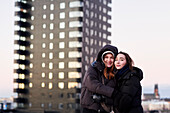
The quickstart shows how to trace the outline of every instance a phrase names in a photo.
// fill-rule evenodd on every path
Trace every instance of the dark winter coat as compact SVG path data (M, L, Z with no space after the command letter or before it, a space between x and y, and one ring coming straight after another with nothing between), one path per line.
M140 82L143 78L143 74L142 70L136 67L134 67L132 72L131 70L130 72L129 68L127 68L123 70L122 69L120 73L119 71L117 75L116 73L116 85L114 95L114 104L116 111L115 113L143 113L143 109L141 104L141 100L142 88Z
M111 97L113 93L114 89L115 83L114 79L112 79L105 81L105 86L102 82L103 71L105 67L105 66L101 59L102 53L109 50L116 54L118 53L118 51L116 47L109 45L105 45L100 51L97 56L97 60L93 64L89 66L88 70L86 72L82 82L81 95L80 102L82 107L84 108L91 109L96 111L101 110L103 110L100 103L95 102L92 98L92 95L95 94L100 94L109 97Z

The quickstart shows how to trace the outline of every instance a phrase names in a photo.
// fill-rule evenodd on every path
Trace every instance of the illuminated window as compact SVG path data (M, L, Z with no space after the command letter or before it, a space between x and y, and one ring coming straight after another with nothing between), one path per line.
M30 54L30 58L33 59L33 54Z
M68 72L68 78L81 78L81 73L77 72Z
M54 34L52 33L50 33L49 36L50 39L53 39L54 38Z
M44 32L42 35L42 38L46 38L46 34Z
M59 48L65 48L65 42L59 42Z
M53 69L53 63L51 61L49 64L49 69Z
M60 15L60 19L64 19L65 17L65 12L61 12Z
M50 14L50 20L54 20L54 14Z
M31 25L30 29L33 30L34 30L34 25Z
M42 53L42 58L45 58L46 54L44 53Z
M70 31L69 34L69 38L82 37L82 32L78 31Z
M50 30L53 30L54 28L54 24L52 23L50 23Z
M68 56L69 58L73 58L82 57L82 53L77 51L69 51Z
M83 17L83 12L81 11L73 11L69 12L69 17L72 18L79 17Z
M43 29L47 28L46 27L46 24L43 24Z
M33 83L29 83L29 87L32 88L33 87Z
M49 59L53 59L53 53L49 53Z
M60 32L59 34L59 38L62 38L60 39L65 38L65 32Z
M64 52L59 52L59 58L64 58Z
M34 20L34 16L31 16L31 20Z
M68 89L75 88L81 88L81 83L73 82L68 82Z
M45 63L42 63L42 67L45 68Z
M49 89L52 89L53 87L53 85L50 81L49 85Z
M18 83L18 88L20 89L24 89L25 87L24 83Z
M64 67L64 62L59 62L59 69L63 69Z
M79 1L72 1L74 2L70 2L69 5L70 8L79 7L83 7L83 2Z
M45 83L43 81L41 84L41 87L45 88L43 87L45 87Z
M64 89L64 82L60 82L59 81L58 86L60 89Z
M64 79L64 72L59 72L58 75L59 79Z
M54 4L50 4L50 10L54 10Z
M43 73L45 72L41 73L42 78L45 78L45 73Z
M60 9L65 9L65 3L63 2L61 3L60 4Z
M69 23L69 27L73 28L74 27L82 27L83 25L83 23L79 21L72 21L70 22Z
M33 68L33 63L30 63L30 68Z
M82 67L82 63L81 62L73 61L72 62L68 62L68 67L71 68L78 68Z
M34 35L32 35L31 34L30 39L34 39Z
M49 49L53 49L53 43L50 43L49 45Z
M47 18L46 14L43 14L43 19L46 19Z
M46 46L46 44L44 43L42 43L42 48L45 48Z
M49 79L52 79L53 77L53 73L51 71L49 74Z
M47 5L43 5L43 8L44 10L47 9Z
M31 79L33 76L33 74L31 72L29 76Z
M65 27L65 22L60 22L59 27L60 29L64 29Z
M82 47L82 42L76 41L70 41L69 44L69 48L80 47Z

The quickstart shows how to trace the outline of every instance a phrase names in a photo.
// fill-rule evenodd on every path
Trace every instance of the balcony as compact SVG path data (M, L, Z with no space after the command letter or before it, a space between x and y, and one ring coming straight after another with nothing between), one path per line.
M15 50L14 52L20 55L22 55L29 56L30 54L31 53L27 50Z
M19 103L28 103L28 99L26 98L14 98L14 102Z
M19 83L29 84L29 83L28 79L14 79L14 82Z
M29 90L28 92L28 89L22 89L16 88L18 89L14 89L14 92L19 93L28 94Z
M81 68L77 68L77 72L81 72Z
M29 75L29 70L25 69L24 70L22 69L17 69L13 71L17 72L15 73L22 74Z
M29 22L17 21L16 20L15 25L19 25L21 27L29 28L31 25Z
M81 83L81 78L77 78L76 81L76 82Z
M23 31L19 30L20 31L15 31L15 35L16 34L20 36L26 37L30 37L31 33L27 31Z
M23 60L19 59L14 61L16 62L14 63L23 64L27 66L31 63L30 62L29 60Z
M31 9L31 5L27 3L20 2L16 2L15 5L16 6L17 6L22 9Z
M30 42L28 41L16 40L15 39L15 44L18 44L22 46L29 46L30 44Z
M27 12L28 13L21 12L23 11L19 11L15 13L15 15L21 17L19 18L23 18L30 19L31 18L31 14Z

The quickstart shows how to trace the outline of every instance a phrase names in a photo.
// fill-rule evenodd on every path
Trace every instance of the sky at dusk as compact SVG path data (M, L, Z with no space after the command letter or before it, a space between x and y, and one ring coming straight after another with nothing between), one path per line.
M118 46L119 51L123 51L129 53L129 54L135 62L135 66L140 67L143 71L144 75L144 79L142 80L143 92L149 93L153 93L154 84L158 84L160 94L163 97L170 97L170 71L169 73L170 67L170 0L112 0L113 4L112 10L112 39L111 37L112 45ZM3 0L0 5L0 12L1 16L0 21L0 64L1 62L0 69L0 97L8 97L13 96L13 67L14 29L14 0Z

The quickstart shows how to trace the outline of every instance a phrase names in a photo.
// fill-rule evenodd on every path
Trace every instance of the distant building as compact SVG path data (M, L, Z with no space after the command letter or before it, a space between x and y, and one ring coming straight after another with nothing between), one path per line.
M3 110L10 110L15 108L13 101L13 97L9 97L11 98L0 98L0 109Z
M149 100L156 99L160 99L160 97L158 89L158 84L155 84L154 89L154 93L144 93L143 96L143 100Z
M107 38L111 36L111 31L108 30L111 28L110 19L111 21L111 0L15 0L16 11L15 12L15 39L14 62L15 69L14 70L14 91L17 96L14 101L17 105L17 109L30 113L80 113L80 100L81 80L84 76L84 74L87 69L88 65L94 61L97 54L100 48L107 44L112 42Z

